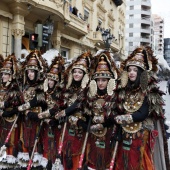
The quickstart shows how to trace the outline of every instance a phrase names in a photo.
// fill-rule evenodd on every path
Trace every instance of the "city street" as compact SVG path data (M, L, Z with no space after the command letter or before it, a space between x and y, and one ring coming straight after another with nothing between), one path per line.
M167 88L166 90L167 81L163 81L159 83L160 89L166 93L165 97L164 95L163 97L165 101L165 106L164 107L165 111L166 123L169 127L168 133L169 131L170 133L170 94L169 96L168 91L166 94ZM170 154L170 138L168 141L169 149L168 147L169 151L169 156Z

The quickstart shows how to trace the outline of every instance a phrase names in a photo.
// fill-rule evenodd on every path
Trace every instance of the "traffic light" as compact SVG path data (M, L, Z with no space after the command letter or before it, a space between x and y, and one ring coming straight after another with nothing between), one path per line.
M29 37L30 41L29 47L31 51L32 50L39 48L38 47L38 34L34 33L33 33L29 35L31 36Z

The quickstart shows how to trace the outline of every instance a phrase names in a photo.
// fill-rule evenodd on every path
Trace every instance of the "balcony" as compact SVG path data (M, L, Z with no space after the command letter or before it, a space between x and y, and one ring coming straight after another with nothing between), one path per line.
M151 10L150 9L142 8L141 9L141 14L142 14L146 15L151 16Z
M141 37L141 42L150 43L150 38L148 37Z
M97 32L93 32L93 41L96 42L103 42L102 35L100 31L95 31Z
M150 28L141 28L141 33L143 33L150 34L151 32Z
M84 21L75 15L71 13L70 14L70 22L68 24L68 28L70 29L78 35L81 36L88 34L88 23L85 21Z
M141 3L142 6L147 6L149 9L151 7L151 3L150 0L142 0Z

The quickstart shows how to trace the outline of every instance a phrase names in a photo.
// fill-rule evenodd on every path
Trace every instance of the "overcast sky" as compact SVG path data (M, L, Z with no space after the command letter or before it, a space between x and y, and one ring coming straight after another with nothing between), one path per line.
M164 20L164 38L170 38L170 0L151 0L152 12L152 14L157 14L161 16Z

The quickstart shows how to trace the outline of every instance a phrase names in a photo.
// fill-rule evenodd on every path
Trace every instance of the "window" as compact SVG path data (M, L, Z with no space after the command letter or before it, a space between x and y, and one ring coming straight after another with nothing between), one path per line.
M65 60L67 63L69 54L69 49L65 48L61 48L61 55Z
M134 15L129 15L129 18L132 19L134 18Z
M130 10L133 10L134 8L134 6L130 6Z
M133 28L133 24L129 24L129 28Z
M133 42L129 42L129 46L133 46Z
M85 7L84 12L84 20L87 21L88 21L89 17L89 12Z
M129 33L129 37L133 37L133 33Z
M101 31L102 33L103 30L102 25L102 21L99 17L98 22L98 24L96 28L96 31Z

